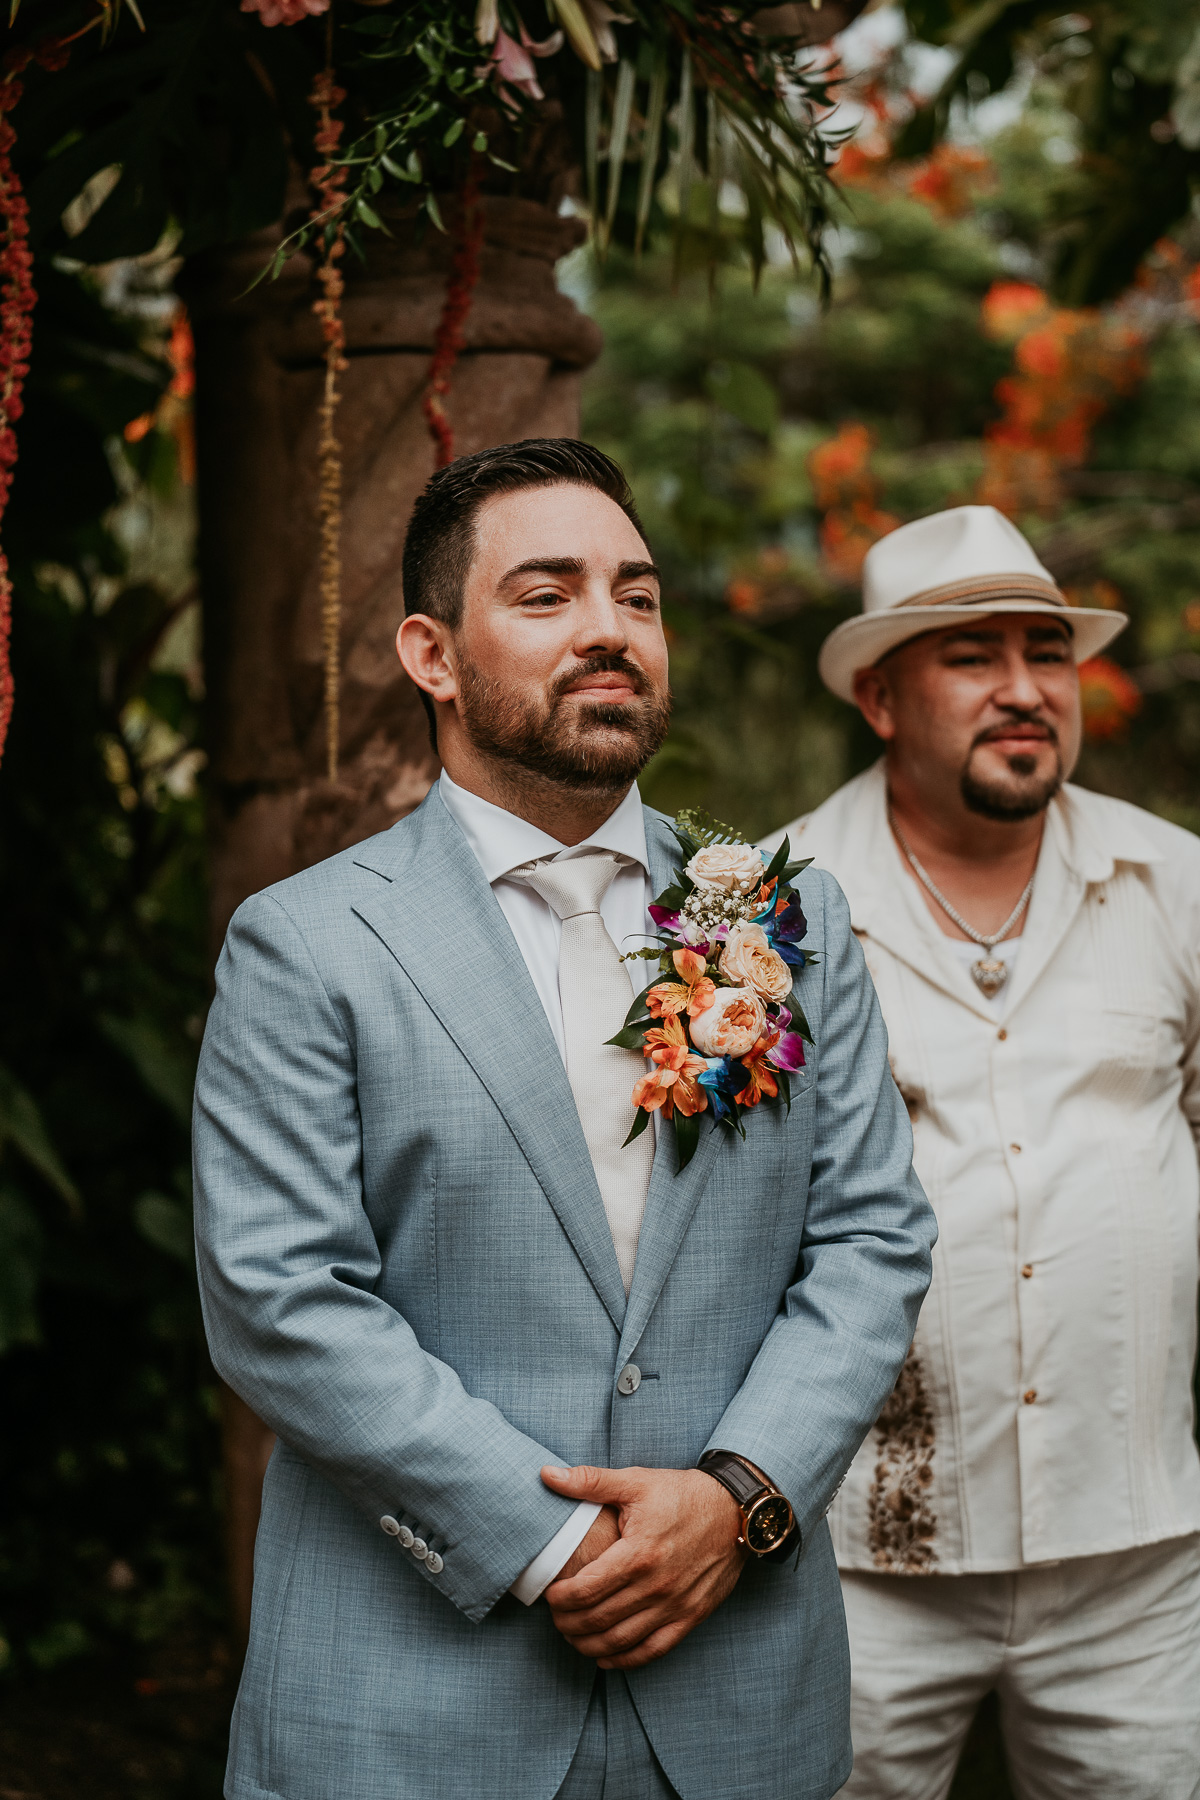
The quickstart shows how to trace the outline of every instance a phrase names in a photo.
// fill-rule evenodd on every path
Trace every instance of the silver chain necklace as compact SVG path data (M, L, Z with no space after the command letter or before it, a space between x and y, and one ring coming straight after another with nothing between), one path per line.
M968 923L937 887L910 847L890 808L888 814L891 827L908 861L921 883L951 920L977 945L989 952L1005 938L1022 914L1029 902L1033 889L1036 871L1031 876L1011 913L999 930L991 934L981 933ZM1004 960L986 955L971 965L971 975L985 998L991 999L1002 989L1009 975Z

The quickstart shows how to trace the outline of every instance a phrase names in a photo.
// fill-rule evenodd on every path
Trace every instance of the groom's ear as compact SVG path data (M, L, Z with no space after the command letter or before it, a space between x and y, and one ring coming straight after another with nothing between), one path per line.
M404 618L397 632L396 647L401 664L415 685L434 702L452 703L458 694L457 665L453 630L443 622L424 614L414 613Z

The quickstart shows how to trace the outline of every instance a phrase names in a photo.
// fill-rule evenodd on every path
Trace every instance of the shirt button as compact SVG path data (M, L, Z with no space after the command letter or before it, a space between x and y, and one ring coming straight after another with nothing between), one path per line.
M390 1536L400 1536L401 1528L397 1520L392 1515L383 1515L379 1522L382 1530Z
M1037 1398L1037 1391L1031 1388L1025 1391L1023 1398L1024 1404L1033 1404Z
M426 1555L425 1560L426 1566L430 1573L434 1575L440 1574L444 1567L444 1560L437 1552L429 1551Z
M402 1546L406 1549L410 1549L414 1542L414 1533L406 1525L398 1528L397 1535Z
M1004 1028L1000 1028L997 1033L998 1041L1006 1041L1007 1037L1007 1030Z
M618 1391L624 1396L629 1396L636 1392L640 1386L642 1378L640 1369L634 1363L629 1363L621 1370L617 1382Z
M1009 1147L1012 1154L1020 1154L1022 1147L1019 1143L1012 1142Z
M415 1536L410 1547L413 1554L418 1560L424 1560L428 1552L428 1547L425 1541Z
M1032 1264L1027 1263L1022 1266L1021 1272L1022 1277L1027 1279L1033 1277L1034 1269Z

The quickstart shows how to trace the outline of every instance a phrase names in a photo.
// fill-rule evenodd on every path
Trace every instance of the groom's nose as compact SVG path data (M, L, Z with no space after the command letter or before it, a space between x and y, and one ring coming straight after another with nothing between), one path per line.
M608 654L625 650L629 644L627 622L623 609L618 605L606 583L590 583L574 610L572 650L580 657L602 653Z

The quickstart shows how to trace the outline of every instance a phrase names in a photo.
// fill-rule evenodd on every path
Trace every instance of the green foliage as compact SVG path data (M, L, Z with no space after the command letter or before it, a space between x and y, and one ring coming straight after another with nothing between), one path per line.
M897 143L900 154L923 154L947 131L958 106L1000 92L1023 66L1039 84L1049 84L1070 120L1079 155L1071 181L1059 183L1054 197L1055 235L1048 249L1059 297L1068 304L1092 303L1113 297L1130 283L1143 256L1186 213L1200 168L1200 7L1195 0L1101 0L1082 14L1039 0L906 0L905 12L916 36L954 51L954 62L934 99L915 114Z
M884 183L849 191L853 228L843 235L834 305L822 312L809 285L777 267L755 288L748 274L727 268L712 293L698 280L675 289L665 250L639 268L614 256L601 271L581 263L572 281L606 332L605 356L585 384L584 429L628 469L656 557L663 566L676 705L672 731L642 784L650 799L669 813L699 803L754 836L814 806L879 750L856 713L824 692L815 671L821 641L859 602L822 556L810 456L846 422L862 422L875 438L869 465L878 509L899 520L975 499L985 467L984 430L997 417L996 384L1012 367L1012 349L983 330L981 299L1020 257L1046 258L1056 239L1063 166L1045 147L1061 116L1046 91L990 146L995 178L961 217L950 217ZM1087 743L1080 777L1199 830L1200 736L1200 327L1177 303L1150 329L1144 381L1099 421L1087 467L1066 473L1060 503L1019 521L1076 585L1112 583L1134 622L1111 652L1142 688L1142 710L1122 732ZM755 407L761 387L777 395L777 412Z
M444 197L462 190L471 169L493 191L564 191L571 169L586 169L593 220L603 241L641 241L674 147L678 166L673 204L682 233L705 245L717 216L720 183L732 177L745 193L744 221L734 229L759 264L768 222L818 260L830 199L827 144L815 124L830 97L822 73L788 38L762 40L749 21L758 8L743 3L698 14L688 0L624 8L606 64L584 11L570 0L502 0L483 43L477 0L416 0L384 10L334 12L331 44L346 136L335 161L349 176L344 200L316 222L301 221L271 266L277 271L288 251L343 228L355 249L398 215L445 229ZM73 37L71 59L63 71L30 70L20 116L18 157L31 202L31 234L37 248L94 262L149 252L171 230L185 253L236 240L281 218L290 155L306 170L318 163L309 95L325 60L327 20L269 29L230 0L159 0L144 13L117 6L104 33L84 30L97 19L90 0L46 0L16 11L7 34L10 45ZM514 71L499 85L491 59L497 29L508 34L516 55L526 26L539 41L535 93ZM62 217L81 195L88 201L70 239ZM692 228L691 187L711 223Z
M16 590L13 644L17 704L0 782L0 885L4 922L0 1030L0 1405L5 1421L5 1476L0 1504L0 1628L10 1671L45 1670L122 1636L137 1642L219 1601L214 1380L204 1347L191 1262L187 1111L197 1038L206 999L203 815L193 779L200 695L194 666L196 607L186 599L188 541L170 442L154 432L127 452L120 433L128 418L154 408L167 377L156 331L106 309L93 284L47 267L36 272L40 298L7 539Z

